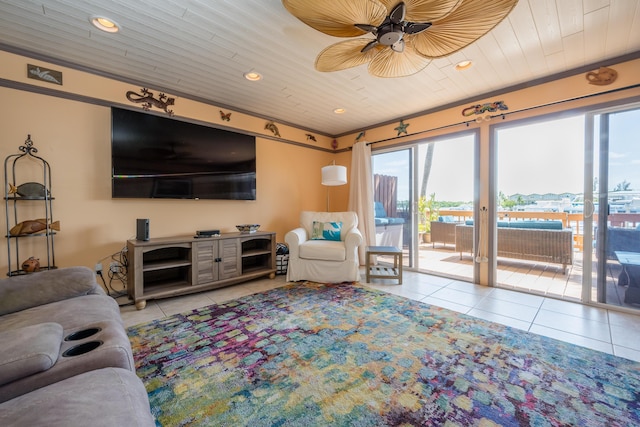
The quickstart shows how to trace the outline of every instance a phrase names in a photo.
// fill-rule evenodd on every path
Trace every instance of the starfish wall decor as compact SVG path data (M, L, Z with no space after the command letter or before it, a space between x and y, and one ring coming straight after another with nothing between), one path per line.
M408 135L407 127L411 124L405 124L402 119L399 124L396 128L394 128L397 132L397 136L399 136L403 133L407 135Z

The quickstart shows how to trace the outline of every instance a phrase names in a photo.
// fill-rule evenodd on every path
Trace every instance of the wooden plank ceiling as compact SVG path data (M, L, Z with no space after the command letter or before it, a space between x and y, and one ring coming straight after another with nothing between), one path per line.
M315 57L323 48L340 40L313 30L288 13L279 0L135 0L2 0L0 4L0 49L97 71L169 93L199 98L221 106L251 113L280 122L294 124L308 130L335 136L402 119L447 105L455 105L509 87L575 70L595 69L613 58L640 56L640 0L521 0L506 20L477 42L448 57L432 61L426 69L410 77L383 79L370 76L365 65L339 72L321 73L314 69ZM91 15L104 15L116 21L123 29L117 34L100 33L88 21ZM262 81L252 83L243 78L243 73L253 70L265 76ZM463 59L473 59L473 68L455 72L453 65ZM345 108L347 113L338 116L332 112L336 108Z

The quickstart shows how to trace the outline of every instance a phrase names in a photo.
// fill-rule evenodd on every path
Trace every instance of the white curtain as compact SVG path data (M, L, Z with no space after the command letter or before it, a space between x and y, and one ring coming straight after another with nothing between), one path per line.
M357 213L359 222L358 227L363 237L363 242L359 249L359 255L360 265L365 265L365 250L366 246L374 246L376 242L374 212L373 208L374 204L374 200L371 165L371 147L365 142L358 142L352 146L352 158L350 180L350 189L348 209Z

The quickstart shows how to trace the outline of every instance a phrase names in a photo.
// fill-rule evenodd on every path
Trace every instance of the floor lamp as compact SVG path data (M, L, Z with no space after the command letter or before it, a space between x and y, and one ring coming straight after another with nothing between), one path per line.
M329 187L334 186L338 186L343 185L347 183L347 168L344 166L335 165L335 161L329 165L322 168L322 185ZM327 188L327 212L329 212L329 188Z

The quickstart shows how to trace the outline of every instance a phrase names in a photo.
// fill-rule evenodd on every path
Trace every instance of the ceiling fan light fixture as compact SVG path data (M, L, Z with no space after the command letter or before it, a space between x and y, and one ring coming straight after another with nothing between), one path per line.
M400 31L388 31L390 32L383 33L379 35L378 40L379 43L385 46L391 46L401 41L404 34Z
M474 63L470 60L464 60L459 62L455 65L455 69L458 71L466 70L466 69L470 68L473 64Z
M368 63L369 73L377 77L402 77L412 75L424 69L429 61L451 55L475 42L494 28L512 11L519 0L352 0L341 2L333 0L281 0L288 11L307 25L330 36L351 37L356 39L335 43L322 50L315 59L316 70L323 72L338 71ZM360 37L368 33L374 36L375 40Z
M109 18L102 16L95 15L90 17L90 21L92 25L102 31L111 33L115 33L119 31L120 27L116 22Z
M261 74L254 71L252 71L244 73L244 78L250 81L258 81L262 79L262 75Z

